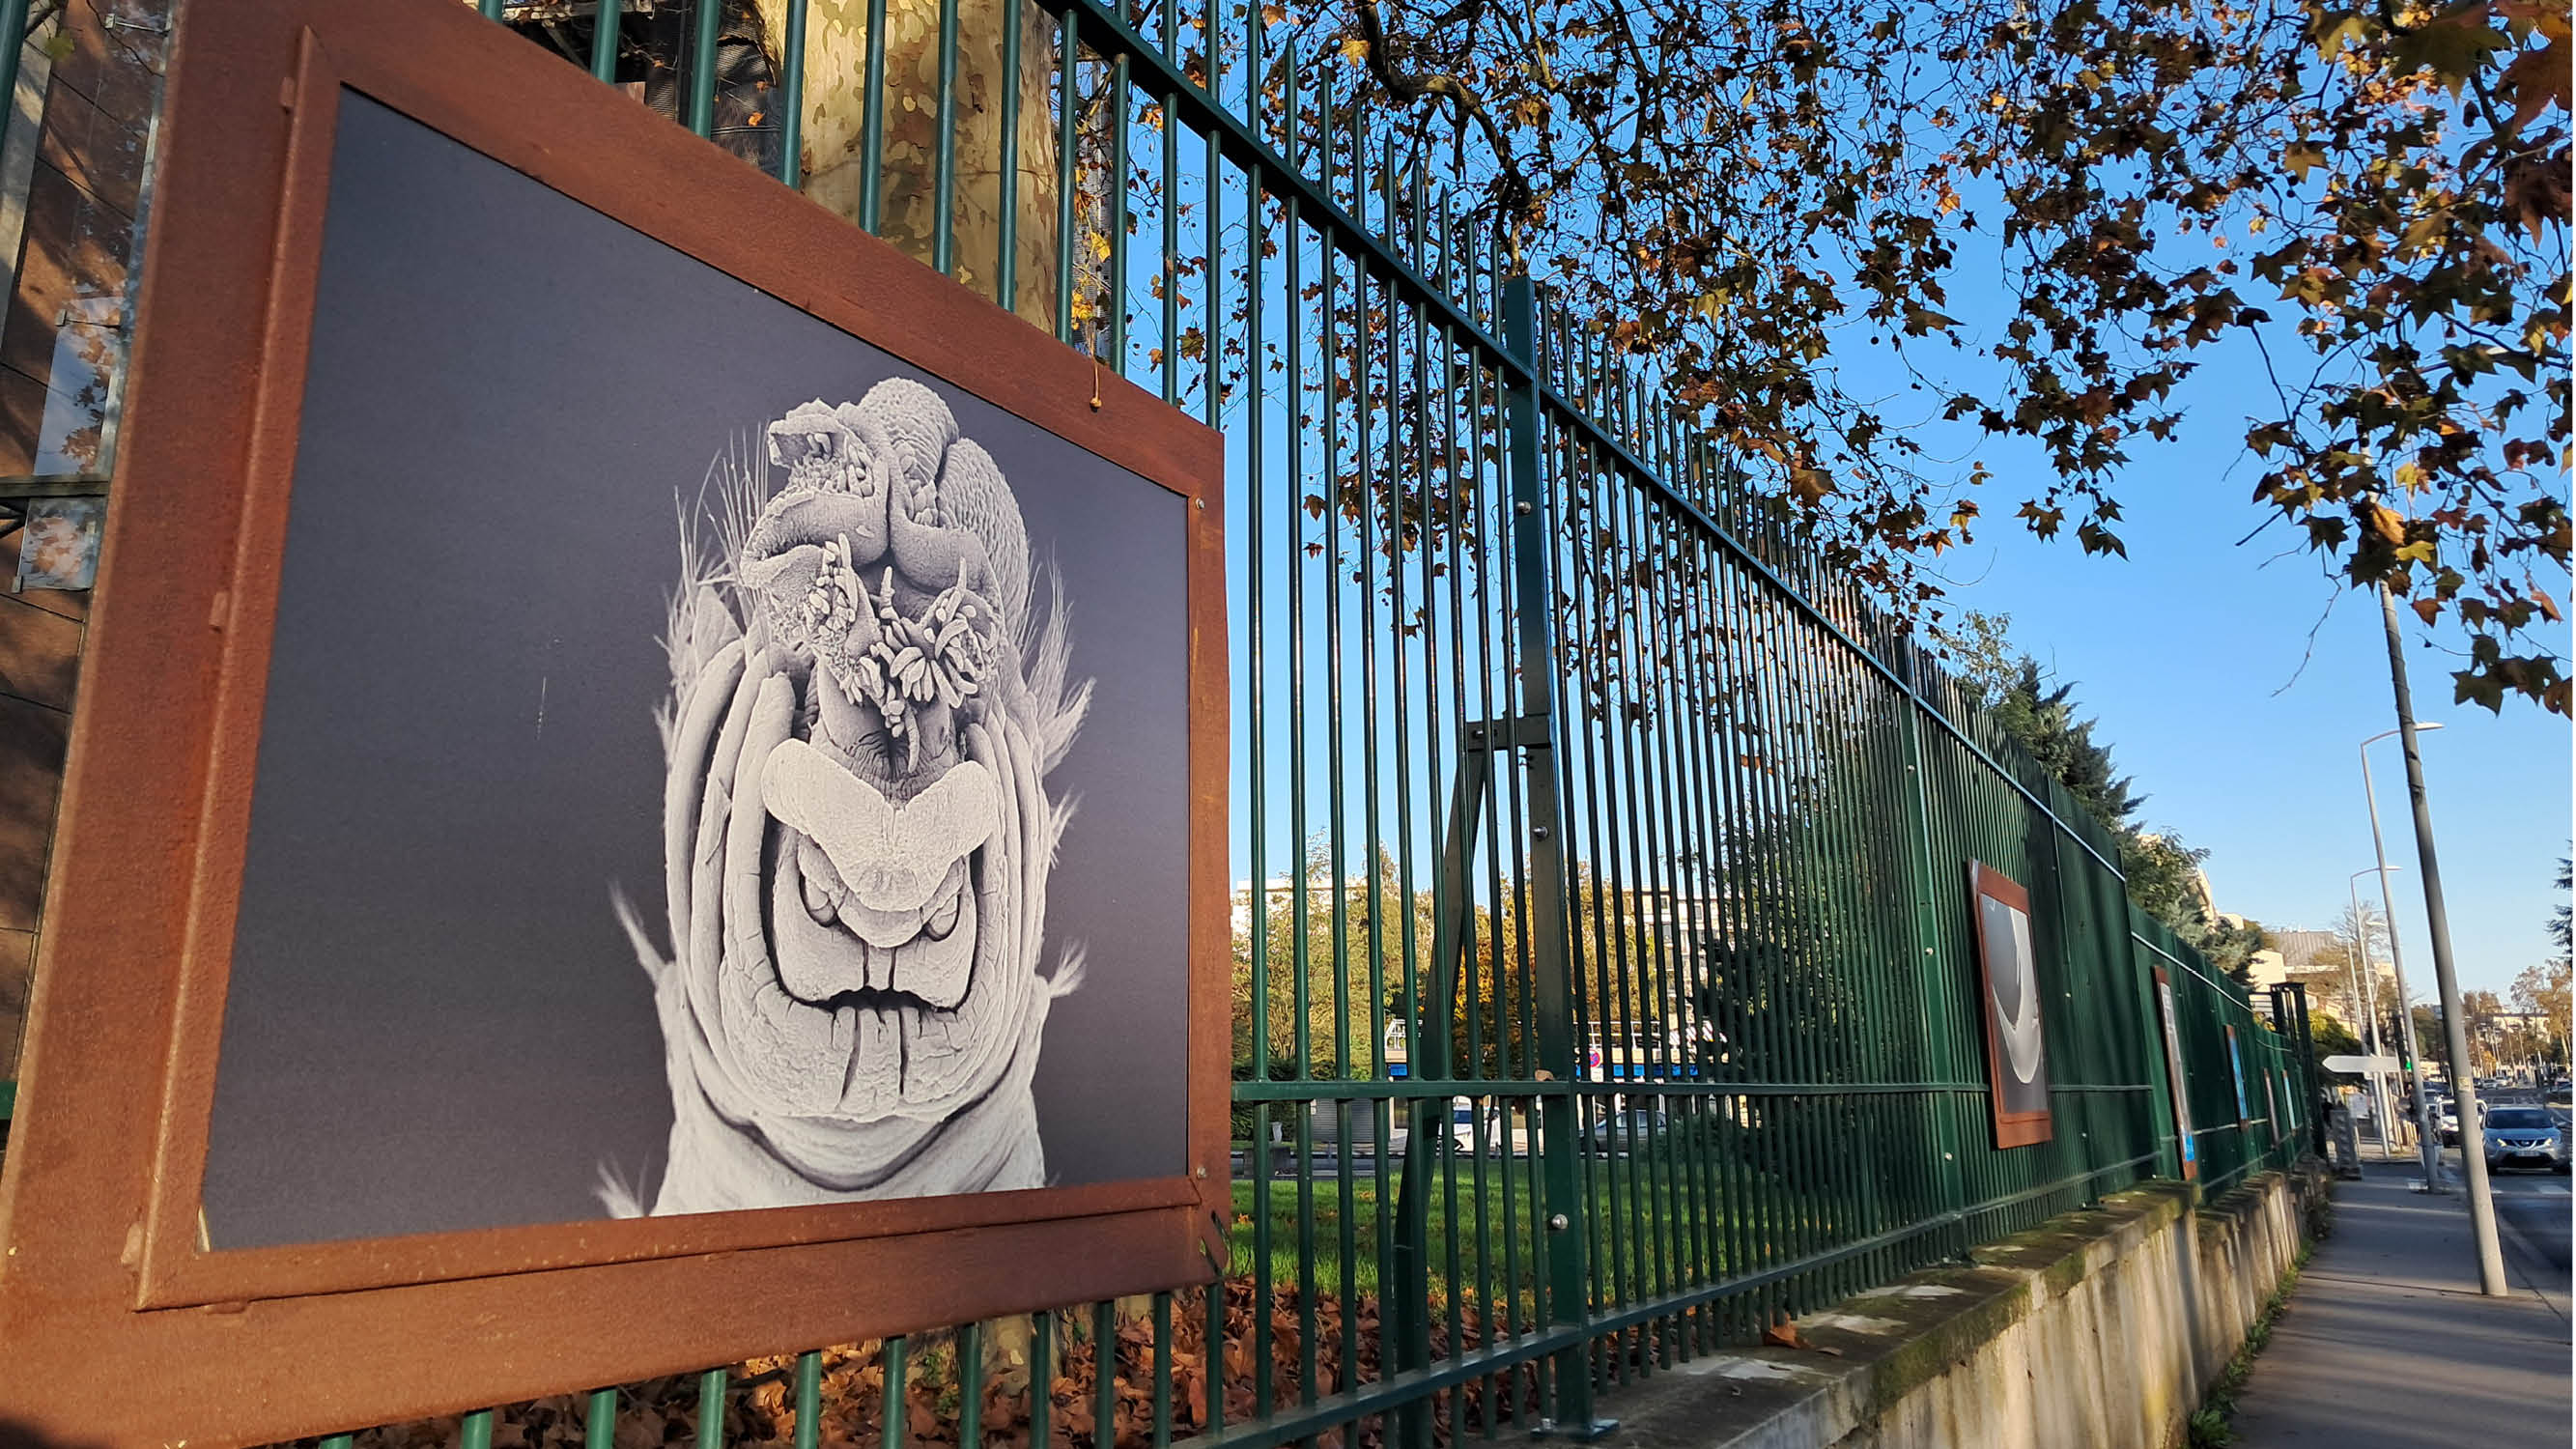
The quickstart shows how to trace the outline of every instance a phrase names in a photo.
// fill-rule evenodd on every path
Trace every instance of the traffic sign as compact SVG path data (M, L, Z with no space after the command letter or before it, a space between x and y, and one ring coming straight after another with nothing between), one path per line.
M2391 1055L2373 1056L2346 1054L2325 1056L2320 1063L2326 1071L2348 1074L2395 1071L2399 1069L2399 1059Z

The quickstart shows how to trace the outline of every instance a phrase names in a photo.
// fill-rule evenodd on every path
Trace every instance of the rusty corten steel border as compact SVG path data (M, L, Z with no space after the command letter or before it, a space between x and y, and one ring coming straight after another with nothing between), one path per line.
M1222 1258L1227 1189L1226 649L1220 435L463 6L431 0L232 0L187 8L179 34L126 422L31 1008L21 1101L0 1192L0 1422L68 1443L249 1444L697 1368L709 1363L1209 1280ZM338 97L350 88L1189 500L1189 1164L1186 1176L1076 1188L519 1228L217 1253L200 1250L197 1205L283 544Z
M1993 1009L1992 968L1996 952L2004 947L1987 938L1978 898L1991 897L2029 916L2031 907L2027 888L1982 862L1971 862L1972 929L1976 932L1979 1000L1977 1009L1985 1040L1989 1098L1996 1147L2000 1149L2032 1145L2053 1139L2053 1111L2046 1107L2023 1113L2004 1109L2004 1069ZM2037 988L2038 961L2031 961L2032 987Z

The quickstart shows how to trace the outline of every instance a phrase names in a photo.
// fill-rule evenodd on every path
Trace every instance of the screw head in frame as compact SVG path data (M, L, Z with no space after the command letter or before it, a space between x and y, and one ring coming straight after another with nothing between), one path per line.
M1554 1232L1564 1232L1571 1226L1567 1215L1563 1213L1554 1213L1547 1220L1547 1227Z

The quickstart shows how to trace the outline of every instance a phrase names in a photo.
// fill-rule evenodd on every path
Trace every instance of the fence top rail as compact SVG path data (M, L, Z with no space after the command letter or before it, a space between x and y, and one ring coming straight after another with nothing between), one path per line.
M2134 942L2224 995L2229 999L2251 1011L2250 999L2239 994L2243 990L2230 980L2212 976L2184 956L2168 949L2144 933L2132 930L2129 935Z

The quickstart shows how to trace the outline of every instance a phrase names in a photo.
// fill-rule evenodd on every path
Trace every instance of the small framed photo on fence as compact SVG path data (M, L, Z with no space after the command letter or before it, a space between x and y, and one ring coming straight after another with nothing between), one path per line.
M2240 1129L2251 1121L2249 1093L2241 1046L2236 1027L2228 1024L2224 1029L2229 1059L2236 1111L2236 1121Z
M2151 967L2161 1024L2170 1099L2176 1135L2180 1177L2187 1181L2197 1177L2197 1139L2190 1112L2188 1082L2184 1069L2179 1020L2171 977L2163 966Z
M58 1443L256 1443L1211 1279L1228 1217L1227 664L1219 434L462 4L231 0L189 7L175 59L127 429L106 523L109 607L93 623L22 1084L1 1192L0 1421Z
M2024 886L1981 862L1971 862L1970 881L1979 968L1981 1015L1986 1039L1991 1111L1997 1147L2012 1148L2048 1141L2054 1133L2039 972L2032 936L2029 893Z

